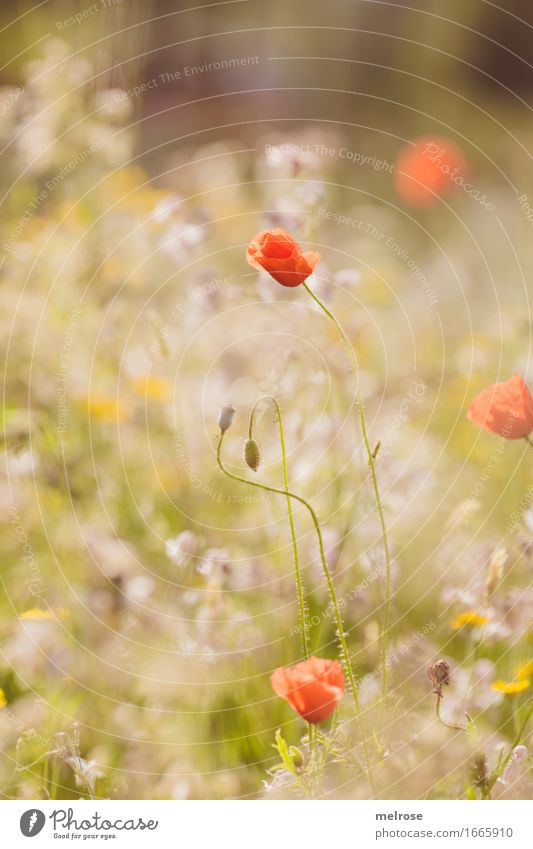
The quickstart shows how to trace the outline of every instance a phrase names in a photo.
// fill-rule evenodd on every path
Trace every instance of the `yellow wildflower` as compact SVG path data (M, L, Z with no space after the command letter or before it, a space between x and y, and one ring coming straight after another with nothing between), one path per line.
M7 700L4 692L0 687L0 709L5 707L7 704Z
M476 626L480 626L485 624L488 622L488 618L472 610L470 610L456 616L451 623L451 627L457 630L467 625Z
M34 621L49 620L53 618L52 611L39 608L31 608L21 614L20 617L21 620L27 620Z
M87 409L90 415L103 421L111 422L126 418L128 414L127 408L115 398L110 398L102 396L89 396L86 400Z
M134 392L142 397L147 397L159 401L163 401L167 399L171 390L171 384L166 378L162 377L146 375L145 377L139 377L132 379L132 385Z
M533 677L533 659L515 668L515 678L520 679L529 678Z
M498 679L492 685L492 689L505 694L516 694L522 692L528 688L530 684L530 679L523 679L519 681L514 681L508 682Z
M24 612L20 616L20 620L35 621L51 620L56 618L62 621L69 616L69 611L64 608L59 608L55 611L49 609L37 608L31 608Z

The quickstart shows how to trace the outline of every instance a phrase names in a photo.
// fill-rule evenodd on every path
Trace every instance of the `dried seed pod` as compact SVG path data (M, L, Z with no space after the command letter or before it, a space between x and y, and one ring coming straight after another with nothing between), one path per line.
M249 468L250 468L255 472L259 467L261 460L261 451L258 442L252 438L248 438L244 446L244 459Z
M430 680L433 685L433 692L441 699L443 695L442 690L442 685L448 685L450 680L450 667L448 662L442 658L438 660L428 668L427 673Z

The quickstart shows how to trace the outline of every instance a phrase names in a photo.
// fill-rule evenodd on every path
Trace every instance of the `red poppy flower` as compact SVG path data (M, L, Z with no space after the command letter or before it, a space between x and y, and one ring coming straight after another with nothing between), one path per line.
M467 174L467 162L461 150L452 142L446 138L427 136L418 138L402 149L397 159L395 169L395 182L398 193L403 200L411 206L420 208L431 206L436 200L436 196L442 196L451 192L455 187L464 185L464 179Z
M274 671L270 679L274 692L283 699L308 722L317 723L325 719L333 712L345 693L345 684L343 670L338 661L312 657L291 667L279 668Z
M470 405L467 415L468 419L478 426L509 439L517 439L525 437L533 430L533 399L523 379L519 374L515 374L512 378L507 381L490 385L479 393Z
M309 252L303 253L300 246L288 231L283 228L278 228L271 230L262 231L256 235L247 248L247 261L254 269L267 271L281 285L292 287L302 284L313 272L321 257L318 252Z

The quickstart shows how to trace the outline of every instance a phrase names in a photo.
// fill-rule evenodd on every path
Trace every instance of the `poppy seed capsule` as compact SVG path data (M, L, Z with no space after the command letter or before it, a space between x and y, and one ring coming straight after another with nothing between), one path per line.
M223 433L231 426L235 412L235 406L229 404L222 407L220 414L218 423L221 432Z
M244 448L244 458L247 465L255 472L259 467L261 460L261 453L259 444L255 439L251 438L246 440Z

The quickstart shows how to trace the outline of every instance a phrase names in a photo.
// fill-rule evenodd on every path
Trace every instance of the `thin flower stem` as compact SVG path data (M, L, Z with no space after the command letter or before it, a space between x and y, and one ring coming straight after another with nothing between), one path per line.
M298 552L291 498L289 494L289 485L284 434L281 410L277 399L270 395L264 395L255 403L250 415L249 426L249 438L252 439L256 412L260 403L267 400L275 407L278 425L282 460L284 487L286 493L287 511L291 535L293 551L293 558L297 589L299 617L299 621L302 637L302 647L305 660L309 657L309 644L310 628L307 620L301 570Z
M435 703L436 715L437 719L441 724L450 729L460 731L466 731L467 729L461 726L446 722L441 716L440 711L440 707L441 697L437 694Z
M55 800L57 793L59 774L60 764L60 760L58 754L53 754L52 768L50 786L50 796L52 800Z
M315 751L315 728L312 723L307 722L307 726L308 730L309 750L310 759L311 767L313 766L313 763Z
M484 626L481 626L479 636L475 643L472 658L472 663L465 694L465 698L467 699L472 689L474 681L476 669L476 665L478 661L482 644L484 639L485 630Z
M344 752L334 747L329 745L329 741L327 737L323 735L316 729L318 743L320 742L328 746L329 752L335 755L338 759L356 766L362 774L365 772L364 768L355 756L351 756Z
M531 434L529 434L525 436L526 443L527 442L532 448L533 446L533 440Z
M366 762L369 781L372 787L372 782L369 756L365 738L361 726L361 712L356 683L350 660L341 616L335 589L330 571L327 565L321 529L314 508L302 497L289 491L246 479L229 471L223 464L221 453L225 432L221 430L217 447L217 462L220 469L226 476L236 481L270 492L290 497L304 505L310 514L318 540L321 562L334 611L341 655L352 693L358 721L361 730L362 744Z
M375 463L375 454L371 447L368 437L364 407L360 394L358 382L356 377L355 388L356 403L359 414L361 432L368 459L376 504L379 516L386 568L385 585L385 597L384 612L382 624L381 647L381 704L383 705L387 692L387 650L390 613L391 578L390 550L384 513L380 495ZM311 289L305 281L303 286L326 315L333 323L337 329L348 351L353 369L357 376L357 362L354 350L348 337L339 321Z
M345 638L343 625L335 589L330 571L326 561L321 529L314 508L302 497L289 491L250 480L232 473L223 465L221 454L224 432L220 432L217 450L217 460L219 467L224 474L234 480L271 492L287 496L296 500L305 506L311 517L317 537L322 565L331 599L334 608L335 618L339 636L340 645L347 674L352 690L358 714L360 709L358 696Z
M525 731L533 713L533 698L523 721L517 732L514 740L507 755L493 775L489 783L487 792L489 794L507 765L512 756L515 747L519 745L523 737Z
M50 760L48 756L44 761L43 768L43 772L42 785L45 796L49 798L49 764Z
M46 760L50 754L49 752L45 752L45 753L41 755L29 764L19 765L16 766L15 771L16 772L29 770L30 769L39 763Z
M348 537L350 529L352 525L352 517L350 516L345 526L345 528L341 536L341 540L336 549L335 561L333 565L333 572L336 569L340 561L346 541ZM316 645L320 645L321 643L323 630L326 623L326 617L322 617L320 624L315 632L314 640Z

